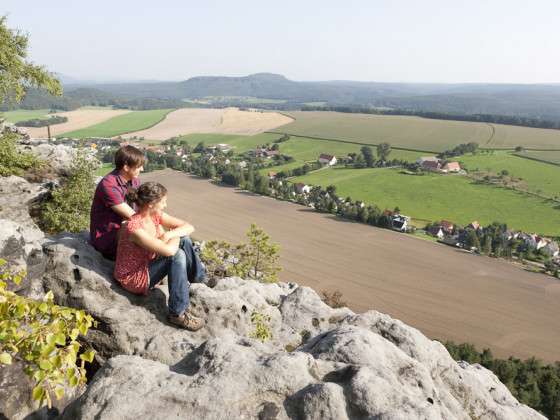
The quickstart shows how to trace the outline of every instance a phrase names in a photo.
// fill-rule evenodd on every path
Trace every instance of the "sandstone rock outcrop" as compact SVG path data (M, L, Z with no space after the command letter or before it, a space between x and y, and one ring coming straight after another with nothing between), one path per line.
M302 418L317 419L372 418L519 419L542 418L537 412L519 403L491 372L479 366L455 362L439 342L430 340L413 328L376 311L357 315L345 308L333 309L324 304L312 289L291 284L266 284L234 278L221 279L213 289L199 283L191 285L192 312L207 319L207 326L195 333L176 329L166 323L166 286L160 286L146 297L130 295L110 280L111 264L93 251L81 236L65 234L46 242L47 267L43 286L52 290L58 303L86 309L100 321L98 327L88 334L87 342L98 350L102 367L84 394L66 409L63 418L95 418L114 419L133 418L149 412L151 418L190 417L215 418ZM253 310L269 316L268 326L273 338L263 343L250 337L256 326L250 321Z
M30 183L24 179L16 176L0 177L0 257L8 261L13 270L23 270L29 273L20 285L10 285L12 290L24 293L32 293L33 282L42 276L45 266L45 261L42 250L42 243L44 239L44 234L37 226L29 214L29 204L46 191L41 185Z

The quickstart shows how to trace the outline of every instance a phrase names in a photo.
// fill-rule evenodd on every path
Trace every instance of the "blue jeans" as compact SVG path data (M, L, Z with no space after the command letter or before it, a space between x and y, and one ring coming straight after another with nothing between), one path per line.
M205 269L198 256L194 250L190 238L185 236L180 239L179 249L174 256L166 257L158 257L149 264L149 288L152 288L166 276L168 276L169 301L168 303L170 315L180 316L188 307L189 303L189 289L190 283L197 282L205 282Z

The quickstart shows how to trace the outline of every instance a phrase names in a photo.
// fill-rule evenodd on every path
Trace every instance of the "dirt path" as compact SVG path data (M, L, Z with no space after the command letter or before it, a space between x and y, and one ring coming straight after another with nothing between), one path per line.
M184 108L169 113L163 121L151 128L127 134L125 138L138 137L143 137L148 140L164 140L176 136L194 133L209 133L242 134L251 135L273 129L293 121L290 117L274 112L242 111L236 108L218 109L196 109Z
M64 133L94 125L114 117L120 115L130 112L129 110L94 109L93 109L78 109L74 111L59 113L54 115L66 116L69 120L66 123L51 125L51 136L57 136ZM25 128L26 132L33 138L48 138L47 127L40 127L36 128Z
M560 360L560 281L540 274L529 273L503 261L467 254L459 250L390 231L338 219L315 212L302 206L258 196L231 188L212 185L207 181L178 172L168 170L142 175L142 181L158 180L169 188L169 212L185 218L196 226L195 237L203 239L222 239L234 242L242 240L251 222L256 222L281 245L282 281L293 281L312 287L318 291L339 289L355 311L375 309L388 314L416 327L429 337L475 343L479 348L490 347L495 354L502 357L513 355L523 358L534 356L549 361Z

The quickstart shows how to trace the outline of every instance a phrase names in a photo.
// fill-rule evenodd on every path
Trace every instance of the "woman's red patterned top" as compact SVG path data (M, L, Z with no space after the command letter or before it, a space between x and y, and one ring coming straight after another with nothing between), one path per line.
M140 294L148 294L149 274L148 269L150 261L156 258L155 253L139 246L131 240L130 235L137 229L143 227L143 222L141 214L134 214L126 224L125 228L121 230L117 251L114 273L115 279L121 284L123 288L133 293ZM161 224L161 217L154 215L152 219L156 229L156 237L160 237L162 233Z

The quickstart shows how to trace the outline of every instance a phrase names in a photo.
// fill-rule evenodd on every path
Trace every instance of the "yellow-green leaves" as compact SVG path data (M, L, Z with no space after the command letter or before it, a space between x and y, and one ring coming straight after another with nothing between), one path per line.
M0 354L0 363L3 364L8 365L12 364L12 356L8 353L5 352Z
M269 325L271 317L254 310L251 314L251 321L255 327L255 331L251 332L250 337L255 338L263 342L264 342L272 338L272 334Z
M93 318L81 310L55 305L53 292L46 293L43 299L38 301L23 297L7 290L7 283L16 276L7 269L5 261L0 259L0 330L0 365L9 365L16 359L23 363L25 373L36 383L32 393L33 398L41 404L51 405L53 396L59 399L63 396L65 386L77 386L86 382L85 362L93 362L95 352L89 349L79 356L80 366L76 365L81 347L77 340L80 334L87 335L89 328L95 324ZM17 274L23 279L25 273Z

